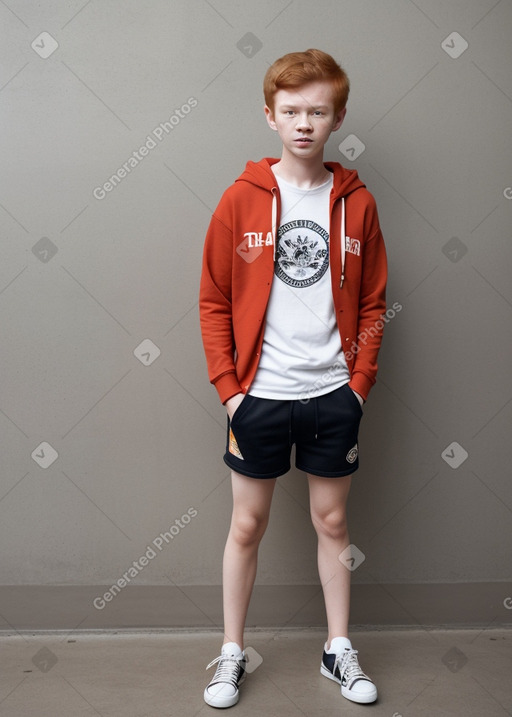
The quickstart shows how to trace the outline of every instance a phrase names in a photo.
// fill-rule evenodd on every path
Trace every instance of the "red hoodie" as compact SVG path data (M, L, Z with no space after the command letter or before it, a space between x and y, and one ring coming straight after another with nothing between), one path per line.
M248 391L255 375L260 358L265 327L265 318L274 272L276 230L279 225L280 195L275 176L270 168L278 159L266 158L257 163L248 162L245 171L224 193L211 220L205 241L199 303L201 329L210 382L214 384L223 404L235 394ZM375 201L359 178L356 170L348 170L337 163L326 162L325 167L334 173L333 186L330 199L330 261L334 307L341 341L350 374L350 387L366 399L377 373L377 355L381 344L387 273L386 253L380 229Z

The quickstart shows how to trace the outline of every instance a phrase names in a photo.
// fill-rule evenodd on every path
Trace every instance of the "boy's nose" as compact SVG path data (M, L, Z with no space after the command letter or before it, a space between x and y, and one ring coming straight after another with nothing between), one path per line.
M309 121L308 114L303 114L305 115L299 115L297 123L297 127L303 129L311 129L311 124Z

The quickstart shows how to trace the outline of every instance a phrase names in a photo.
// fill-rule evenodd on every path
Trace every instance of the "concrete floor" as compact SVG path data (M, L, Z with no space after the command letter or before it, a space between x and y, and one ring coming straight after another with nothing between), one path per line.
M499 717L512 714L512 630L475 629L471 630L417 630L356 632L351 634L353 646L359 650L361 667L376 681L380 699L373 705L356 705L341 697L338 686L320 675L319 668L325 633L317 630L285 631L251 631L246 634L246 647L250 660L247 681L242 685L240 703L227 711L216 710L203 703L203 690L215 670L205 671L207 663L219 654L221 638L218 632L181 632L6 634L1 638L0 679L0 716L5 717L94 717L161 717L172 715L191 717L230 713L235 717L266 715L292 717L364 714L387 717L425 717L435 715L465 717Z

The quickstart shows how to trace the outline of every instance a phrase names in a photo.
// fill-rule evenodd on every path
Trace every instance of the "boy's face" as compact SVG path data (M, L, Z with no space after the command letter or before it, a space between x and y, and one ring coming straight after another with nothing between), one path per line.
M274 110L265 105L265 112L268 124L273 130L277 131L283 143L284 152L290 153L296 157L311 159L320 153L323 158L323 149L331 133L340 127L346 114L346 108L337 113L334 112L332 85L326 81L316 81L307 84L295 90L279 89L274 96Z

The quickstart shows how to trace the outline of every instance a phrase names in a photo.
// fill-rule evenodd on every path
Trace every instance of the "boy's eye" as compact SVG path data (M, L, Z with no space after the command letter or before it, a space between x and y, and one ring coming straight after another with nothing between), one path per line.
M297 113L293 110L286 110L285 109L284 114L288 116L292 116L296 114ZM312 112L313 116L323 116L324 113L320 110L316 110Z

